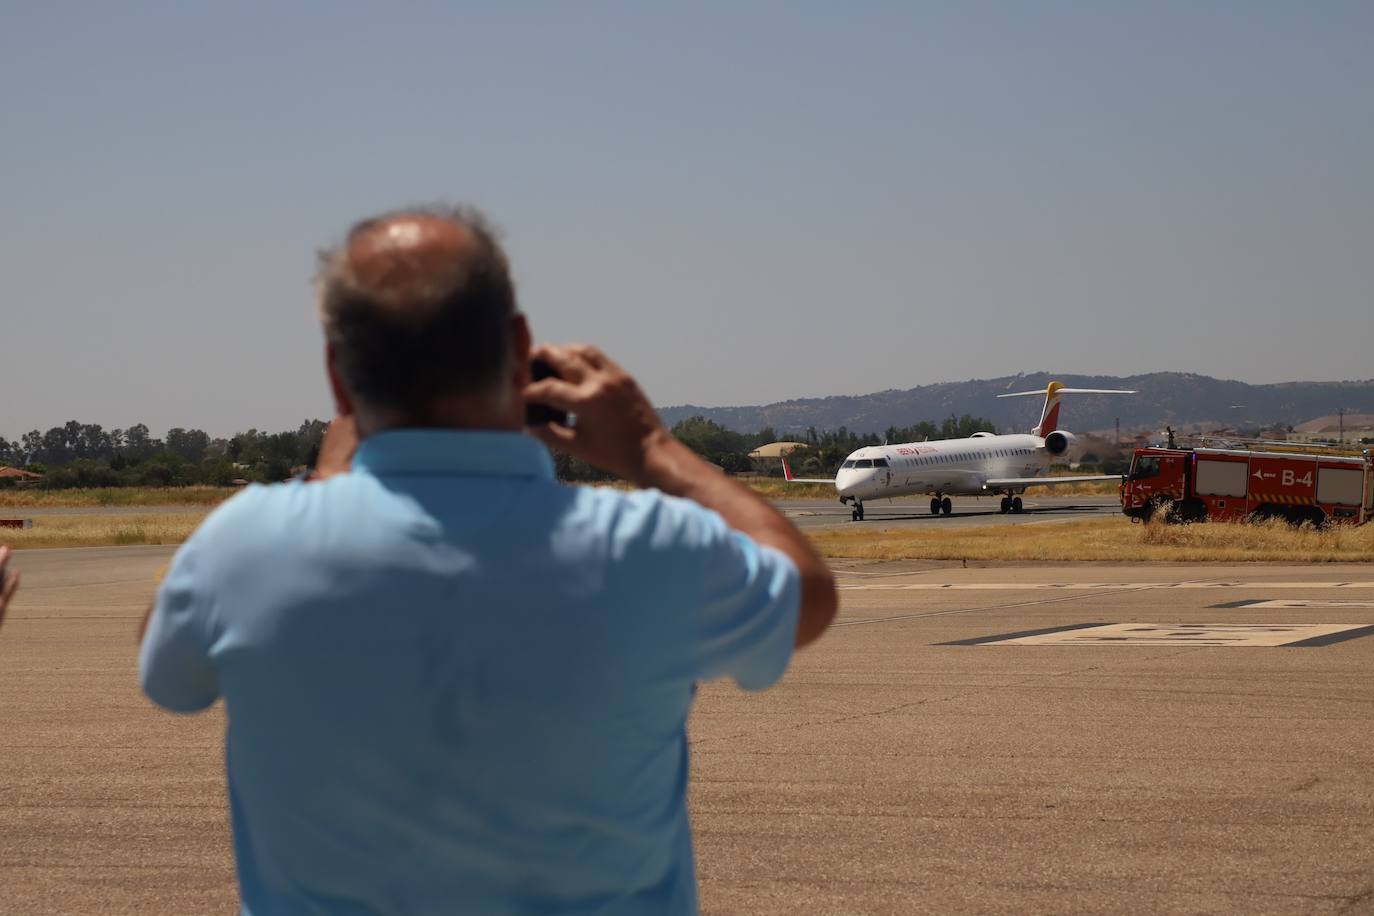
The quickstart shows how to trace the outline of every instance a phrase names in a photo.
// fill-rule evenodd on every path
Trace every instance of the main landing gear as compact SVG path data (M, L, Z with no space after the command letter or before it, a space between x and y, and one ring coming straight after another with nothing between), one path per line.
M1000 513L1005 514L1009 513L1016 514L1021 514L1023 511L1023 500L1019 497L1003 496L1000 503Z
M943 514L948 517L952 512L952 502L949 497L943 497L936 496L931 499L930 504L930 514L935 515Z

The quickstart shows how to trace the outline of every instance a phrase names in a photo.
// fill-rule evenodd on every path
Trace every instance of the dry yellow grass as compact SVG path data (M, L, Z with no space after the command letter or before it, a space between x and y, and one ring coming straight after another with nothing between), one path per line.
M1218 523L1189 525L1133 524L1124 518L1071 522L921 530L876 528L872 526L819 530L807 533L824 556L881 559L959 559L1020 561L1229 562L1374 562L1374 524L1355 528L1334 526L1326 530L1294 529L1280 521L1261 524Z
M872 525L808 531L809 536L824 556L881 559L957 559L1023 561L1230 562L1374 562L1374 524L1353 528L1337 525L1321 532L1308 528L1296 530L1280 521L1258 524L1137 525L1123 518L971 528L890 529ZM0 530L0 540L18 549L33 548L179 544L203 521L203 513L39 516L31 529Z
M202 513L179 514L77 515L43 516L34 519L32 528L0 530L0 540L16 549L178 544L185 540L206 516Z
M1040 486L1032 486L1026 489L1026 495L1033 496L1059 495L1063 496L1072 495L1118 495L1120 488L1119 480L1061 485L1052 487Z
M781 479L742 477L737 480L765 498L772 500L785 499L837 499L834 484L794 484ZM615 480L586 485L623 490L632 490L637 488L625 481Z
M157 506L176 505L215 506L239 492L239 487L186 486L160 488L146 487L71 489L61 490L21 489L0 490L0 509L21 508L74 508L120 506Z
M770 478L742 478L741 482L747 485L755 492L769 499L814 499L818 498L833 499L837 497L834 484L812 484L790 483L782 479Z

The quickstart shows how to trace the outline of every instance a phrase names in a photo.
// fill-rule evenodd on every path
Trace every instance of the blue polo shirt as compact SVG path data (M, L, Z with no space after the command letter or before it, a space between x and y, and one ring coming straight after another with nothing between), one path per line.
M228 790L244 914L691 913L697 909L694 868L685 801L688 761L685 725L696 681L729 676L746 689L765 689L781 676L791 656L799 603L799 574L788 558L731 530L711 510L652 491L630 493L559 484L548 452L534 439L515 433L401 430L364 440L350 472L325 482L251 487L216 510L178 552L161 588L139 659L146 695L168 709L187 713L226 699Z

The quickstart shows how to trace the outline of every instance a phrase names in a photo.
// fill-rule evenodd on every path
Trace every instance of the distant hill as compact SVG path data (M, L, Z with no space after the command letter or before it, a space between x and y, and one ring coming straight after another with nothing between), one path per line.
M999 393L1043 388L1054 378L1072 387L1123 388L1140 391L1134 396L1083 396L1065 400L1061 422L1066 428L1082 432L1111 429L1118 418L1124 430L1199 425L1206 428L1293 425L1334 412L1339 407L1362 413L1374 413L1374 380L1331 382L1297 382L1257 385L1187 373L1158 373L1122 377L1089 375L1053 375L1040 373L928 385L905 390L888 390L865 395L801 399L758 406L730 407L671 406L659 411L668 425L698 414L736 431L752 433L770 425L780 433L846 427L862 434L965 413L990 418L1001 432L1026 431L1039 419L1040 402L1033 398L997 399Z

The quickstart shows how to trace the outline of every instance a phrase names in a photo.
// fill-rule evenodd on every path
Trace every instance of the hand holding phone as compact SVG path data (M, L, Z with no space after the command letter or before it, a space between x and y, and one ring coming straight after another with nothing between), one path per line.
M571 419L568 413L543 404L527 403L525 421L526 426L542 426L549 423L565 426L571 426ZM549 378L559 378L558 374L546 360L537 358L531 361L531 381L536 382Z

